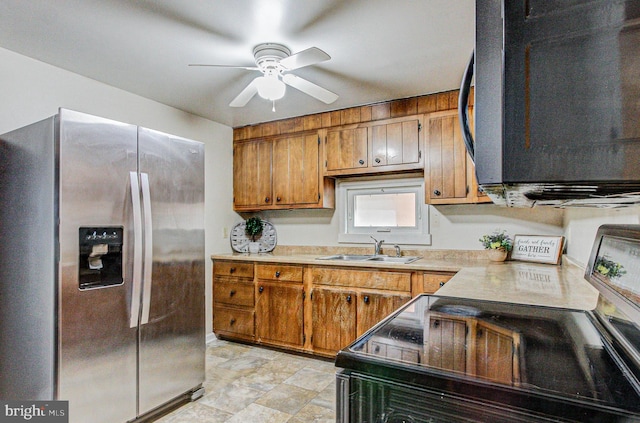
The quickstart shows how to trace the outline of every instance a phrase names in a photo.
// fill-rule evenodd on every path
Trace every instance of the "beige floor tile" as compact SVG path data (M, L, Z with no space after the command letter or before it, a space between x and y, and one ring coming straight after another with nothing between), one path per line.
M335 376L329 373L305 367L297 372L285 381L284 383L319 392L325 389L330 384L334 382Z
M287 422L292 417L291 415L271 408L256 404L252 404L227 420L227 423L283 423Z
M269 391L254 403L262 405L293 415L299 411L310 401L315 398L319 393L292 385L282 384Z

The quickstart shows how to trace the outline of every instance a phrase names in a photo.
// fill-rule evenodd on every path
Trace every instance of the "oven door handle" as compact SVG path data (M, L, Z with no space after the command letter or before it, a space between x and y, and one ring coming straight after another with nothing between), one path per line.
M473 51L462 80L459 94L458 107L459 120L463 138L466 149L472 161L475 162L474 139L469 127L468 105L471 83L474 72L475 51Z

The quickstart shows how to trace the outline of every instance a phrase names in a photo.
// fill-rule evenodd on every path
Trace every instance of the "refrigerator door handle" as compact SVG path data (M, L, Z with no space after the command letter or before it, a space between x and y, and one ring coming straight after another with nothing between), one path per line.
M133 226L134 238L133 242L134 248L132 286L130 309L130 328L138 327L138 322L140 310L140 300L142 280L142 219L140 197L140 190L138 178L138 173L132 171L130 174L130 181L131 195L133 214Z
M151 209L151 203L149 178L147 173L141 173L142 197L144 216L144 264L143 277L142 308L141 325L147 324L149 320L152 280L153 246L152 218Z

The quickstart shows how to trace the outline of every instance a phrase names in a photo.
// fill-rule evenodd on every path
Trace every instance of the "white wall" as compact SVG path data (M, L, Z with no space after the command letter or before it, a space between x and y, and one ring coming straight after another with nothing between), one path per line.
M229 241L222 238L223 227L229 227L238 217L232 210L232 128L161 104L124 91L0 48L0 133L4 133L53 115L62 107L124 122L143 126L205 143L205 209L206 257L216 252L229 250ZM206 284L207 290L206 311L207 333L211 332L211 261L207 258Z
M501 207L490 204L480 204L476 205L429 206L430 231L432 235L432 246L419 248L471 250L483 248L478 239L483 235L491 233L497 229L505 229L510 235L525 234L563 235L563 210L545 207L529 209L520 209ZM338 243L339 223L338 212L333 210L293 210L289 211L275 211L258 213L261 217L273 223L276 228L279 245L300 245L329 246L348 245Z
M640 224L640 206L629 207L616 209L575 208L566 210L564 221L565 231L568 243L567 253L574 261L583 266L587 264L598 227L603 224Z

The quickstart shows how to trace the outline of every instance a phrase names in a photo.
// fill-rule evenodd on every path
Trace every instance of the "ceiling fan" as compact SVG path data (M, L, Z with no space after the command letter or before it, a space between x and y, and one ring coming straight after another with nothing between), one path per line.
M253 51L256 67L251 67L228 65L192 64L188 66L203 66L233 68L256 71L260 71L262 75L252 80L231 102L228 106L235 107L243 107L257 94L266 99L271 101L275 112L275 101L283 97L286 90L286 85L290 86L327 104L333 103L337 99L338 95L309 81L288 72L307 66L313 65L330 59L329 55L316 47L312 47L292 55L290 50L284 45L273 43L264 43L256 46Z

